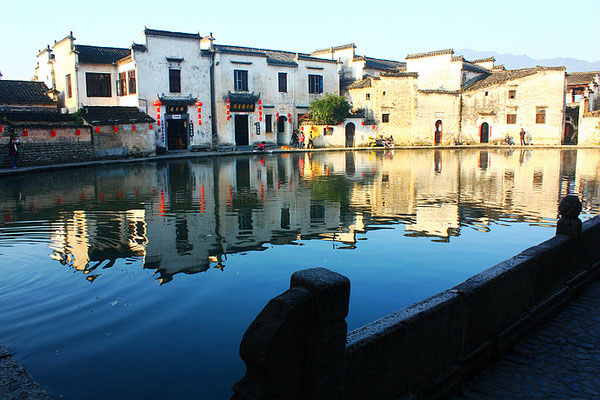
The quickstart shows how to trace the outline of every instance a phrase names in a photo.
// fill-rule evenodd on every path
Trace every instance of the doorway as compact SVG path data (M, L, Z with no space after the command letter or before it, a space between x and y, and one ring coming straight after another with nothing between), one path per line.
M480 127L480 143L489 143L489 127L488 123L484 122Z
M345 147L354 147L355 129L355 125L352 123L348 123L345 128Z
M441 120L437 120L435 124L435 130L434 141L435 145L437 145L441 144L442 140L442 131L443 127L442 122Z
M281 115L277 121L277 145L281 146L283 145L287 145L286 138L286 127L287 117Z
M249 145L249 134L248 119L248 115L244 114L236 114L234 122L235 124L235 142L236 146L245 146Z
M168 150L187 150L188 146L187 119L166 119L167 144Z

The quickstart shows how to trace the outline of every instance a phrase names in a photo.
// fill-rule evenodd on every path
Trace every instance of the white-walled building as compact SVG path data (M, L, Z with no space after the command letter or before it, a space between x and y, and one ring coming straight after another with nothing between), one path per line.
M298 128L300 119L309 113L309 102L328 93L339 94L339 66L337 61L312 57L306 54L283 51L223 45L217 44L206 50L214 56L214 93L215 98L213 111L216 121L216 127L219 137L219 144L226 145L242 146L264 141L284 145L290 145L292 131Z

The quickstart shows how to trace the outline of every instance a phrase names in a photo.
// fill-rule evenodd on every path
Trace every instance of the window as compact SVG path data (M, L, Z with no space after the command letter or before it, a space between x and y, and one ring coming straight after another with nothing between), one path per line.
M117 95L119 96L123 96L127 95L126 74L125 72L120 72L119 75L119 79L117 82Z
M321 75L308 75L309 93L323 93L323 76Z
M389 123L389 114L382 114L382 123Z
M506 117L507 124L516 124L517 116L516 114L507 114Z
M87 97L112 97L111 86L111 73L96 73L86 72L86 91Z
M536 111L536 124L545 124L546 122L546 109L542 108L537 108Z
M66 76L66 94L67 98L72 98L72 91L71 76L72 75L68 74Z
M370 100L370 93L366 93L365 98L366 100Z
M486 98L487 97L489 93L487 90L485 93Z
M136 92L136 74L135 70L131 70L127 72L128 76L128 84L129 94L135 94Z
M509 90L508 93L508 98L511 99L515 99L516 97L516 90Z
M278 76L279 93L280 92L287 92L287 73L279 73Z
M248 71L246 70L234 70L234 85L235 91L248 91Z
M180 93L181 91L181 70L177 69L169 69L169 91L172 93Z
M265 117L265 133L271 133L273 132L272 127L273 127L272 120L272 115L270 114L266 114Z
M386 95L386 91L383 91L382 95L385 96Z

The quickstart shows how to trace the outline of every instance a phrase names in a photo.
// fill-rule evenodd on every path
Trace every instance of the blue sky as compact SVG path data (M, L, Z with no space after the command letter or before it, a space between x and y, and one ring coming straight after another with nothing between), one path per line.
M38 50L63 38L72 30L78 43L103 46L128 47L133 41L141 42L143 27L199 33L204 36L212 32L218 43L306 52L321 48L354 42L357 46L357 53L375 57L403 60L406 54L449 48L496 51L500 53L524 54L535 58L571 57L589 61L600 60L600 46L596 45L600 34L600 0L532 0L506 0L501 2L432 0L410 1L349 0L342 2L319 0L291 2L241 1L237 0L215 1L198 0L154 1L55 1L0 0L0 71L5 79L31 79Z

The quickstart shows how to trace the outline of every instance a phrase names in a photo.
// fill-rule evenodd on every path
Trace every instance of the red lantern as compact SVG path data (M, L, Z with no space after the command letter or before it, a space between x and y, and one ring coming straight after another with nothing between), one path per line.
M202 107L203 105L203 103L199 101L195 103L197 107Z
M342 126L342 122L341 123L340 121L339 126Z
M28 136L28 131L29 130L25 129L23 131L23 136L26 137Z
M76 130L76 135L79 136L80 136L81 132L81 130L79 129Z
M259 105L263 103L262 102L259 98L258 103Z
M363 121L361 121L362 126L366 125L365 124L365 122Z
M149 124L149 129L152 130L153 129L153 125L151 124Z
M278 120L279 116L279 113L276 113L276 117Z
M291 115L289 112L287 115L288 119L291 119Z
M375 130L375 125L373 125L372 128L372 130Z
M118 132L118 128L116 124L114 127L114 132L117 133Z
M157 121L157 125L160 126L161 125L160 120L159 118Z
M134 125L132 125L132 131L136 131L136 126Z
M228 104L230 103L230 99L228 97L226 100L227 105Z
M57 130L53 129L51 131L51 136L54 137L56 136L56 131Z
M4 126L0 125L0 133L4 132L3 131L3 127Z
M154 104L155 106L160 107L162 104L160 100L158 100L154 102Z
M98 133L99 133L100 129L99 126L96 126L95 128L95 132Z

